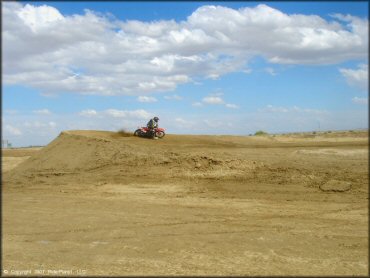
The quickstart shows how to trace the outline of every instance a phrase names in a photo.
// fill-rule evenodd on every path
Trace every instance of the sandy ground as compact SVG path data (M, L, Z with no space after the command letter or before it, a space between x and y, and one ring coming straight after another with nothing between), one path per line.
M45 148L2 150L3 177L2 200L3 217L2 221L3 275L131 275L368 275L368 132L342 132L265 136L187 136L169 135L160 140L152 140L100 131L69 131L63 133Z

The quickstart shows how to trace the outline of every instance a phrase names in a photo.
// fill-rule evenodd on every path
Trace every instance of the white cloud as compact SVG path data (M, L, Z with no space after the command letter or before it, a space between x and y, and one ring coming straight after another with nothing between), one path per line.
M285 113L289 111L287 108L281 107L277 107L272 105L268 105L263 109L262 110L269 112L276 112ZM297 111L299 108L295 106L293 109L293 110Z
M52 7L45 5L40 6L36 10L33 5L26 4L23 9L18 9L16 13L19 17L26 25L30 27L33 32L36 32L42 30L42 28L47 28L48 26L64 19L64 17L60 14L58 10Z
M210 104L224 104L224 102L222 98L217 96L209 96L204 98L201 100L205 103Z
M43 92L39 94L41 95L41 96L49 98L57 98L58 96L58 94L54 92L54 93Z
M367 105L368 103L368 98L364 98L354 97L353 99L352 97L352 102L356 104L358 104Z
M249 68L245 69L241 71L247 74L253 73L252 72L253 70Z
M274 76L277 74L275 70L273 69L274 68L269 67L265 68L265 72L266 72L271 75Z
M339 69L339 70L346 80L349 85L357 87L365 91L368 89L368 81L369 83L368 76L368 65L366 64L360 64L357 69L353 69L343 68Z
M19 111L14 109L7 109L3 111L7 114L14 115L15 115L19 113Z
M33 112L37 114L44 115L48 115L52 113L47 109L41 109L39 110L34 110Z
M55 128L57 125L55 122L51 121L48 123L51 128Z
M225 106L228 108L234 109L238 109L239 107L239 106L235 104L231 104L227 103Z
M9 135L13 135L18 136L22 135L22 131L18 128L8 124L9 125L5 125L5 136L8 132Z
M317 115L328 114L328 111L324 110L307 108L301 108L297 106L289 107L284 107L269 105L267 105L267 106L263 108L258 110L260 112L281 113L279 114L283 113L287 114L296 113Z
M175 121L176 126L183 128L190 128L195 124L191 121L189 121L182 118L176 118Z
M204 105L200 102L194 102L193 104L192 102L192 106L197 107L201 107Z
M217 90L214 91L216 92L210 93L210 96L216 96L220 97L224 95L224 94L221 89L217 89Z
M104 113L106 115L117 118L124 118L143 119L149 119L152 115L152 114L142 109L129 111L125 110L109 109L106 110L101 113Z
M153 97L144 96L140 96L136 99L140 102L146 102L148 103L153 102L157 102L157 99Z
M99 127L104 129L111 124L116 123L114 119L118 119L121 121L123 120L129 128L130 127L137 126L137 122L143 120L147 120L154 116L153 114L143 109L131 110L108 109L100 111L92 110L94 109L89 109L81 111L77 114L85 118L93 117L96 121L91 128L96 128L96 125L99 125Z
M216 79L227 73L246 70L249 59L257 55L264 57L271 63L292 64L326 64L337 63L354 59L367 59L368 37L368 20L352 16L334 15L333 20L328 21L316 15L287 14L263 4L253 7L243 8L236 10L220 6L206 5L197 9L183 21L165 20L146 22L132 20L122 21L87 10L84 14L64 15L55 8L47 5L36 6L19 2L4 2L2 6L3 30L3 79L5 84L22 84L38 89L42 94L51 95L68 92L84 94L113 95L140 95L144 93L171 91L181 84L188 83L200 78L211 78Z
M50 127L54 127L57 125L53 122L44 122L41 120L35 120L33 121L25 121L23 124L24 127L33 129L36 128L43 128Z
M212 120L204 119L203 122L207 127L214 128L219 128L225 125L226 124L222 121L214 119Z
M97 111L92 109L86 109L88 110L84 110L79 113L79 115L87 117L92 117L97 115Z
M179 100L179 101L183 99L181 96L174 94L176 95L172 95L164 96L165 99L170 100Z
M222 93L224 92L215 92L206 97L205 96L202 100L202 104L201 102L197 102L192 104L193 106L197 106L199 107L203 105L203 104L218 105L223 105L227 108L234 109L238 109L239 107L238 105L229 103L225 103L225 101L220 97L225 94Z

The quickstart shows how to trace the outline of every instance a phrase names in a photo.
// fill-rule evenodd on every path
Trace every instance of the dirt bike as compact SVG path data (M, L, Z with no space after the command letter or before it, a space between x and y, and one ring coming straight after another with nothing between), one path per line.
M134 133L135 136L151 138L157 137L158 138L163 138L165 135L165 129L163 128L154 128L154 132L150 132L150 129L146 127L140 127L142 128L138 128Z

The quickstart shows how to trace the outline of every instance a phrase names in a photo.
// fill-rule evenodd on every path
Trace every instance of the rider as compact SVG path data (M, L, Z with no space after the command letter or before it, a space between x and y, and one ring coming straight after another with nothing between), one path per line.
M147 126L149 129L149 131L152 137L154 137L155 133L154 129L158 127L158 123L159 119L158 117L155 117L151 119L150 120L147 124Z

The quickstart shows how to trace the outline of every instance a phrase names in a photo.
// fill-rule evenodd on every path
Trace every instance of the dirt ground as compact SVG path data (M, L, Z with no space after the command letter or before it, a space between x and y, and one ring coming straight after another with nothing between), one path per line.
M214 136L166 135L162 140L151 140L102 131L65 131L45 148L2 150L3 179L2 194L2 255L3 275L103 275L316 275L369 275L368 254L368 131L294 134L269 136Z

